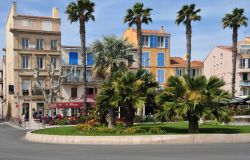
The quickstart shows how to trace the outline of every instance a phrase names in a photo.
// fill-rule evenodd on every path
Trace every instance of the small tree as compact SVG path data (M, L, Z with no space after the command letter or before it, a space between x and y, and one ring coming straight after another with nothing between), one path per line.
M190 77L186 76L182 77L175 77L173 76L168 79L167 87L162 93L158 95L157 99L158 105L162 105L162 113L158 113L158 117L166 116L170 119L176 117L186 119L189 121L189 133L199 133L199 126L198 122L200 118L207 117L213 118L219 121L226 122L230 120L229 114L229 110L227 109L227 105L229 101L229 93L221 89L221 88L225 83L217 77L211 77L207 80L204 76L196 77Z
M52 104L52 103L56 101L57 95L60 90L61 80L71 74L73 70L73 66L68 74L62 75L62 70L60 70L60 75L58 79L56 79L57 76L55 75L56 73L55 67L53 63L51 62L52 63L48 64L48 71L47 71L49 76L48 76L50 84L48 89L44 86L42 86L41 81L40 83L39 76L40 70L37 68L35 68L34 73L34 78L36 81L38 86L42 93L44 97L45 103L45 112L48 108L48 103ZM56 83L58 84L54 84L55 80L59 81Z

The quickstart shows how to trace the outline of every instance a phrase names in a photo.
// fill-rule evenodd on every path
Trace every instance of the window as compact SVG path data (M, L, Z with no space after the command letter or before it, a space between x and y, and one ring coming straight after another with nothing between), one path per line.
M243 96L248 95L248 88L242 88L242 92Z
M9 87L9 95L13 95L14 93L14 85L9 85L8 89Z
M86 72L86 76L87 82L91 82L92 80L92 71L91 70L87 70Z
M94 89L92 88L87 88L87 95L93 95L94 93Z
M250 68L250 59L248 59L248 68Z
M247 81L248 79L248 73L243 73L243 81Z
M149 56L149 52L143 52L142 55L142 67L150 66L149 65L149 59L150 61Z
M22 95L29 95L30 81L31 80L22 80Z
M240 59L240 68L245 68L245 59Z
M37 57L37 68L42 69L43 67L43 58L41 57Z
M132 67L133 63L133 55L129 55L128 58L128 67Z
M28 27L28 25L29 21L27 20L22 20L22 26L24 27Z
M36 44L36 49L41 50L43 50L43 39L37 39Z
M72 65L78 65L78 53L76 52L69 52L69 64Z
M27 56L22 56L22 68L27 69L29 66L29 57Z
M159 36L158 39L158 44L157 42L158 46L159 47L164 47L165 38L161 36Z
M158 53L157 57L158 55L157 60L157 65L162 67L165 66L165 60L164 53Z
M51 50L57 50L57 40L51 40Z
M192 76L195 76L196 74L196 69L192 69Z
M42 24L42 29L46 31L52 31L52 21L43 21Z
M223 53L221 53L221 59L223 59Z
M29 47L29 40L26 38L22 38L22 49L28 49Z
M91 53L87 53L87 65L93 65L94 61L93 60L93 54Z
M157 80L160 84L165 83L165 70L161 69L160 68L157 72Z
M71 88L71 98L77 98L77 88Z
M51 57L51 62L54 66L56 69L56 65L57 63L56 62L57 58L55 57Z
M176 74L177 76L181 76L185 75L185 69L179 68L180 69L176 69Z
M144 46L148 47L149 45L149 36L145 35L143 35L142 38L141 43L142 41L142 46Z

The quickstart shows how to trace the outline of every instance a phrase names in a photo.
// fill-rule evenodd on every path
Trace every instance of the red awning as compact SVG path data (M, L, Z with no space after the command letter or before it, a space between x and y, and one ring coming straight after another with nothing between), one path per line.
M83 101L75 101L73 102L57 102L49 104L48 106L50 109L57 108L59 109L64 108L79 108L83 107ZM91 105L89 106L93 106L94 102L95 102L93 98L87 98L87 103Z

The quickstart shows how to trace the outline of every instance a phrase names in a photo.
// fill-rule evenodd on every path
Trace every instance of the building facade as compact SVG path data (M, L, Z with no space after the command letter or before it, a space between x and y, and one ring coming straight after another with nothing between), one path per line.
M58 107L54 107L55 111L57 114L59 113L64 116L69 116L78 115L80 114L80 110L83 106L83 97L82 99L84 86L83 85L83 75L81 47L77 46L62 46L61 49L61 62L62 75L69 75L62 79L60 90L61 96L61 98L56 102ZM97 79L93 79L92 72L92 67L94 62L92 53L88 52L88 50L87 49L86 61L87 59L86 65L87 63L87 73L86 71L87 79L87 90L86 88L87 96L87 102L89 109L92 105L93 107L94 100L95 99L93 99L97 92L98 85L98 81Z
M204 61L204 75L208 78L212 76L216 76L224 80L225 81L225 85L223 87L225 90L230 92L231 94L232 68L232 47L228 46L215 46L217 47L213 48Z
M145 69L150 71L156 77L156 81L158 81L161 87L162 86L163 86L170 75L170 70L171 66L170 61L170 34L165 31L163 27L159 30L142 30L142 67ZM123 33L122 38L127 39L128 42L133 45L134 49L138 47L137 42L137 34L136 29L129 28ZM138 54L134 54L132 59L135 59L135 63L137 63L138 57L137 59Z
M22 15L17 13L17 6L15 2L12 5L6 24L6 49L4 57L5 82L4 87L6 103L5 101L6 114L11 117L16 118L20 118L23 114L27 120L32 119L32 113L36 112L43 116L45 104L44 99L40 89L37 87L37 83L33 77L34 69L37 68L40 70L40 81L45 88L49 87L49 82L47 70L50 62L54 63L56 70L56 76L60 75L59 69L60 67L60 55L61 29L60 31L61 22L57 8L53 8L51 17Z
M232 77L232 47L230 46L217 46L210 52L204 61L204 73L205 77L216 76L224 80L226 84L223 88L231 93ZM236 75L235 92L235 96L248 96L250 93L250 37L247 37L242 40L238 42L237 47L238 51L236 59Z

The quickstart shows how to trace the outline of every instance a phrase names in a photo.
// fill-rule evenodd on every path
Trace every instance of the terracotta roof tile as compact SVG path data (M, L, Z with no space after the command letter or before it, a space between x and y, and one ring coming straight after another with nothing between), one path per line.
M170 57L170 62L171 66L178 67L186 67L186 62L187 61L183 60L183 58L179 57ZM203 67L203 62L196 60L192 61L191 62L191 67Z

